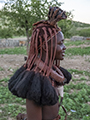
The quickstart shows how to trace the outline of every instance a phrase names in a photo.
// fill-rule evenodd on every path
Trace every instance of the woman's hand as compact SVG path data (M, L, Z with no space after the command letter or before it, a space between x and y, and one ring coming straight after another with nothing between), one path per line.
M20 113L16 116L16 120L27 120L27 115L25 114Z

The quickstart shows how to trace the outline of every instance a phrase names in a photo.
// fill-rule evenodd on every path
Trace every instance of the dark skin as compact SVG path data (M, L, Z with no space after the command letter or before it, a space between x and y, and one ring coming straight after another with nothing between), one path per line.
M49 120L47 119L51 120L55 119L58 115L59 107L59 103L58 101L55 105L51 106L41 106L37 105L34 101L29 101L31 100L26 99L26 103L27 115L25 114L18 114L17 119L18 120L23 120L21 119L27 117L27 120ZM65 48L64 42L64 38L62 32L59 32L57 35L57 43L56 54L55 59L59 60L63 60L64 59L64 55L66 47ZM57 86L54 86L55 89L58 96L58 93ZM43 55L42 60L46 59L44 58L45 54L45 53L43 50ZM53 48L55 47L53 44Z
M66 48L64 44L64 37L62 32L59 32L57 33L57 48L56 48L56 56L55 56L55 59L57 59L57 60L63 60L64 59L64 55L65 55L64 53L65 53ZM50 42L48 42L49 50L48 54L49 54L49 58L50 58L50 54L51 52L50 51L51 51L51 46L50 46L51 45ZM43 53L42 53L42 59L43 61L45 60L45 54L46 54L45 51L43 50ZM53 48L52 49L54 50L55 47L55 41L53 40ZM53 38L54 39L54 38Z
M64 56L65 54L64 55L66 48L64 44L64 37L62 32L59 32L57 35L57 46L55 59L59 60L63 60L64 58Z

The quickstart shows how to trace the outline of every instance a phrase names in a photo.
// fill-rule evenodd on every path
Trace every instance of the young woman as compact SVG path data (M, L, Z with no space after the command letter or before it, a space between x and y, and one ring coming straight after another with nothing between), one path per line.
M33 32L32 34L30 46L30 50L28 56L28 58L25 65L24 65L19 69L16 72L9 81L9 90L15 95L26 99L26 104L27 114L18 114L17 119L18 120L22 120L20 119L27 120L59 120L60 118L60 116L58 114L60 105L58 100L59 98L58 86L61 86L65 84L65 83L69 83L71 76L69 72L63 68L60 67L60 60L62 60L64 59L65 51L66 48L64 44L64 38L63 34L60 29L57 25L56 22L60 21L62 19L66 19L67 16L65 14L60 8L56 7L50 7L48 15L48 20L44 21L40 21L34 24Z

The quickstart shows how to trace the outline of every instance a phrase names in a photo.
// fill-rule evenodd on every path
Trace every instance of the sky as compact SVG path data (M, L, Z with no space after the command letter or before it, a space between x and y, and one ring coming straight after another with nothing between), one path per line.
M59 0L57 1L63 2L65 3L61 5L61 8L65 10L66 11L72 11L73 17L74 15L73 20L82 22L87 23L89 23L90 25L90 11L89 13L90 9L90 0Z
M74 15L73 20L75 21L79 21L85 23L89 23L90 25L90 12L89 14L90 8L90 0L58 0L58 2L60 2L65 3L61 5L61 9L62 9L69 12L70 11L72 11L73 17ZM7 1L5 0L0 0L0 10L4 4L4 1Z

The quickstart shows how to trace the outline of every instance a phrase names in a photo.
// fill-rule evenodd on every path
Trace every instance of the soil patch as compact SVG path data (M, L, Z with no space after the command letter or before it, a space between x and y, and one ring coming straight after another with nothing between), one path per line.
M0 69L1 67L0 74L0 79L7 78L8 76L13 74L14 70L18 68L24 64L25 63L24 59L25 55L0 55ZM84 57L80 56L76 56L72 57L65 57L63 61L61 61L61 66L67 69L74 69L81 70L85 71L83 70L90 72L90 63L89 59L90 61L90 56L82 56Z
M16 71L14 70L18 68L25 63L24 58L25 55L0 55L0 69L1 67L0 74L0 79L6 78L10 75L14 73L12 72Z
M67 69L75 69L79 70L86 71L90 72L90 63L89 59L90 61L90 56L82 56L84 57L80 56L74 56L72 57L64 57L66 58L62 61L61 62L61 66L62 66Z

